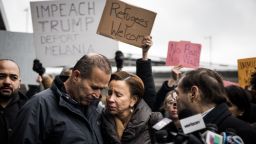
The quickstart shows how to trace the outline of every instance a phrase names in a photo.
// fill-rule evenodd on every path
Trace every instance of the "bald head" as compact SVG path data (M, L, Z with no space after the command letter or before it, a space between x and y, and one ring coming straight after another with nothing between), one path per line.
M13 95L17 94L20 87L20 71L19 67L15 61L6 59L1 59L0 62L0 100L9 100Z
M8 63L13 65L17 65L15 66L18 68L18 72L20 76L20 67L19 66L14 60L10 59L0 59L0 63Z

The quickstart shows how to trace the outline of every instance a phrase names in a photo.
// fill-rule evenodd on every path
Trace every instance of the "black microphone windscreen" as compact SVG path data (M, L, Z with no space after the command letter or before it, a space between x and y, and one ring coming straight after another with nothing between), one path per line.
M168 141L168 132L165 130L158 130L160 131L156 131L155 134L156 141L159 143L164 143Z

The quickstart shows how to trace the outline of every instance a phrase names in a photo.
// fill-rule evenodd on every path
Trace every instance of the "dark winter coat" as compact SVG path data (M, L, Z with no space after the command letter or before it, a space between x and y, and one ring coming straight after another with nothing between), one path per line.
M18 94L13 97L8 105L4 108L0 106L0 142L4 144L7 144L11 134L12 134L13 130L13 127L16 122L16 118L17 114L20 109L24 104L27 100L28 99L26 96L19 92Z
M237 135L238 135L242 138L245 143L246 144L254 144L256 141L256 131L250 126L247 123L232 116L231 117L231 113L228 110L228 106L224 103L217 106L204 117L204 120L206 124L216 124L219 131L220 132L224 132L231 128L235 130Z
M57 76L52 87L37 94L33 96L31 100L26 103L19 113L17 118L16 129L12 138L14 144L38 144L36 143L45 144L101 144L103 143L100 131L99 122L98 120L99 116L94 106L82 107L71 99L70 96L65 93L64 88L63 82L58 79Z
M136 75L138 75L142 80L144 82L145 90L143 98L145 101L149 106L152 109L154 105L156 97L156 92L155 85L152 72L151 60L149 58L147 61L140 59L139 58L136 62Z
M153 125L162 119L162 115L159 113L152 113L150 107L144 102L143 98L135 108L131 118L126 127L123 133L121 140L119 140L119 139L116 132L116 127L114 117L110 114L105 111L103 111L102 116L102 134L104 141L110 144L151 144L151 138L153 139L154 133L153 135L153 131L151 128Z
M151 65L151 61L150 59L146 61L142 60L143 59L138 59L136 62L136 73L142 80L144 84L145 89L143 99L136 105L133 113L131 118L126 127L123 133L121 140L120 141L117 135L115 123L114 119L110 114L105 111L103 112L102 117L102 133L104 141L105 141L110 144L150 144L154 142L154 132L152 128L152 126L163 118L163 116L159 113L152 113L151 108L153 106L156 94L155 86L153 78L152 70Z
M155 111L159 111L163 112L160 108L162 107L165 99L167 95L167 93L173 90L174 90L175 87L169 87L168 85L168 81L166 81L168 80L164 81L161 87L158 91L156 95L156 97L154 105L152 110Z

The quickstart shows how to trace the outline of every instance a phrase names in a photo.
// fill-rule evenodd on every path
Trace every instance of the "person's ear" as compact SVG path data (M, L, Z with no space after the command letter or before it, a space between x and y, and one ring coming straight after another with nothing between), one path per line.
M74 81L77 81L81 74L79 70L75 70L72 72L72 76Z
M191 89L191 98L190 96L191 102L197 101L199 98L199 88L196 86L192 86Z
M134 106L137 102L138 101L138 97L136 96L132 96L131 99L130 107L134 107Z

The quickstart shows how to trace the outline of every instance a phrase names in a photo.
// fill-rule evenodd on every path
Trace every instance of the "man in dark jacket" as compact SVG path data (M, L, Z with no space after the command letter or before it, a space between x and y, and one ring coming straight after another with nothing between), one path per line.
M236 134L242 138L245 144L255 143L256 139L256 131L248 124L232 116L230 112L228 111L228 107L225 102L226 102L226 98L225 91L222 79L219 74L214 71L208 69L202 68L198 68L200 69L193 70L185 74L180 80L176 89L178 96L178 111L181 111L185 109L189 109L196 114L201 113L203 117L205 124L216 124L219 132L225 132L232 129L236 132Z
M22 105L26 102L27 98L21 93L19 91L21 79L20 78L20 73L19 66L12 60L5 59L1 59L0 62L0 139L1 143L6 144L8 143L8 140L13 130L13 126L15 122L16 124L16 120L15 118L18 112Z
M103 143L98 120L99 117L96 104L101 97L101 90L107 87L110 79L111 70L111 66L107 58L102 55L96 54L90 54L82 57L76 64L72 70L71 76L64 82L57 77L54 81L52 87L41 92L32 97L32 99L23 107L18 115L17 120L18 121L12 139L12 144L29 144L27 143L36 144L34 143L47 144L99 144Z

